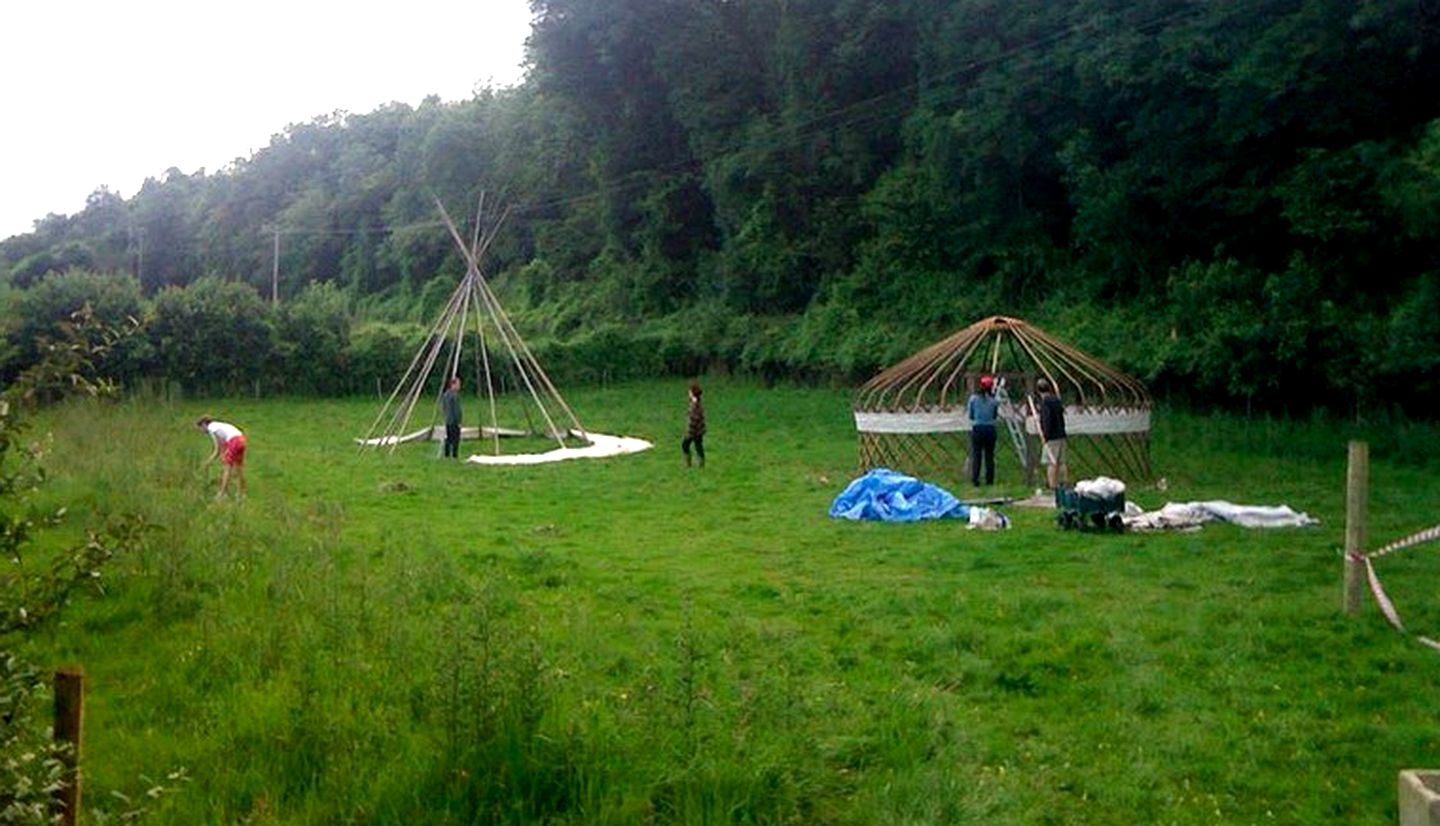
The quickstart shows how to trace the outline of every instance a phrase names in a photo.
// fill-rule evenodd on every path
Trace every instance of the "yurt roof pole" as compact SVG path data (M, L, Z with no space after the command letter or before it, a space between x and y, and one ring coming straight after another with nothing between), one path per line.
M930 359L934 365L930 377L916 389L915 396L917 401L924 398L931 383L938 378L944 378L939 393L939 400L942 405L946 403L959 375L948 367L952 364L962 364L969 356L979 339L972 339L960 347L955 347L937 354L938 358ZM961 403L968 388L961 387L955 399L955 403Z
M1103 395L1104 381L1097 375L1093 365L1088 365L1073 352L1062 349L1059 343L1044 336L1032 332L1028 335L1036 342L1036 346L1045 348L1051 360L1062 373L1070 386L1079 396L1082 403L1087 402L1086 385L1093 385L1098 393Z
M1055 376L1051 373L1050 364L1055 361L1053 357L1042 357L1029 340L1023 335L1021 330L1016 329L1016 339L1020 346L1034 363L1039 370L1059 391L1059 383Z

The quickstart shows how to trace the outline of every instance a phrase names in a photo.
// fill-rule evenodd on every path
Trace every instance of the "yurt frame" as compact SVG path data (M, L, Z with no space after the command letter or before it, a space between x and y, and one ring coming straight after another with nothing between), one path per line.
M1011 446L1028 483L1033 485L1041 466L1036 383L1042 377L1049 379L1065 403L1070 479L1103 474L1135 483L1154 479L1149 450L1152 401L1141 382L1066 344L1037 327L1016 318L995 315L967 327L878 373L856 392L853 410L859 441L860 468L888 467L924 477L947 478L962 476L968 466L970 423L966 414L967 400L983 374L995 376L1001 397L1003 430L999 444Z

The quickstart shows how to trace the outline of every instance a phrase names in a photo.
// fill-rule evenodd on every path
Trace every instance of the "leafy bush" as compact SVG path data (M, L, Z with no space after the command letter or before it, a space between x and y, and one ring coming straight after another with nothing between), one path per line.
M219 392L240 390L269 375L275 358L275 331L271 309L251 286L207 276L186 287L167 287L155 297L153 317L149 325L149 332L155 353L154 369L193 392Z
M5 372L11 376L40 360L42 343L61 335L60 326L70 320L73 314L87 308L96 322L117 328L132 324L144 318L145 308L139 282L131 276L99 273L83 270L50 273L28 290L21 292L13 313L7 315L10 325L7 335L10 346ZM130 381L138 377L148 355L148 341L142 336L132 336L106 355L105 364L107 375L118 381Z
M370 322L355 327L342 353L344 390L348 392L389 392L402 377L409 363L424 340L426 329L419 324Z
M340 392L347 381L344 375L347 368L346 350L350 339L351 314L347 295L330 282L312 282L293 299L280 306L276 324L278 377L286 392L320 394Z
M104 531L88 530L83 541L57 552L32 555L42 535L64 522L65 508L44 511L35 506L35 495L45 480L42 445L22 440L28 425L21 413L26 405L58 389L96 394L106 392L111 385L93 380L93 358L103 353L105 345L92 345L84 335L88 328L78 323L60 328L67 338L49 347L0 398L0 554L8 564L0 579L0 823L50 823L52 795L62 782L64 745L52 742L40 717L43 697L41 676L37 668L19 659L10 648L20 637L59 612L80 589L99 588L103 569L116 555L139 547L145 525L134 517L120 516ZM100 341L113 341L117 335L101 331Z

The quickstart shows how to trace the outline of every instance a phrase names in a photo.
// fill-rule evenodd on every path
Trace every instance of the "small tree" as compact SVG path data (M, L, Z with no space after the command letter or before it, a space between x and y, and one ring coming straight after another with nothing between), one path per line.
M235 391L266 375L273 358L275 347L272 311L251 286L206 276L187 287L168 287L155 296L153 317L148 326L160 373L178 382L190 391L215 392Z
M18 292L15 305L8 315L8 353L4 367L6 378L12 378L20 371L38 362L42 356L40 349L43 342L64 338L63 325L72 322L74 314L82 311L107 328L118 329L133 326L144 314L144 303L138 280L129 276L75 270L49 275L29 289ZM137 377L144 358L144 336L127 336L103 353L103 366L107 375L116 380L129 381Z
M312 282L293 299L281 306L277 320L277 359L287 392L323 394L336 392L342 386L346 364L344 355L350 339L351 319L347 295L330 282Z
M38 535L62 522L66 510L40 511L33 498L45 480L42 445L23 441L27 426L23 413L40 402L71 394L104 395L114 391L114 385L99 377L99 364L127 334L95 323L87 309L61 325L59 339L42 341L41 359L25 370L17 381L0 394L0 553L9 565L0 579L0 823L51 823L51 798L62 778L61 747L52 742L40 714L42 675L11 650L20 637L58 612L80 589L100 589L102 568L118 554L134 549L140 543L145 525L135 516L119 516L103 531L90 530L83 541L37 564L29 556Z

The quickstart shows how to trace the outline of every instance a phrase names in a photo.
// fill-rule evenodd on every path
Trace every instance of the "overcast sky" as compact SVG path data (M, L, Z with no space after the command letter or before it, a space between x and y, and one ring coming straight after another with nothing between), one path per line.
M87 196L103 184L129 199L147 177L161 177L168 168L212 172L263 147L288 125L340 110L362 114L393 100L415 105L431 93L447 101L467 99L478 86L519 83L529 16L527 0L427 0L324 2L313 0L256 0L235 4L188 0L9 0L0 11L0 105L5 113L0 130L0 239L31 230L33 221L49 213L73 214L82 210Z

